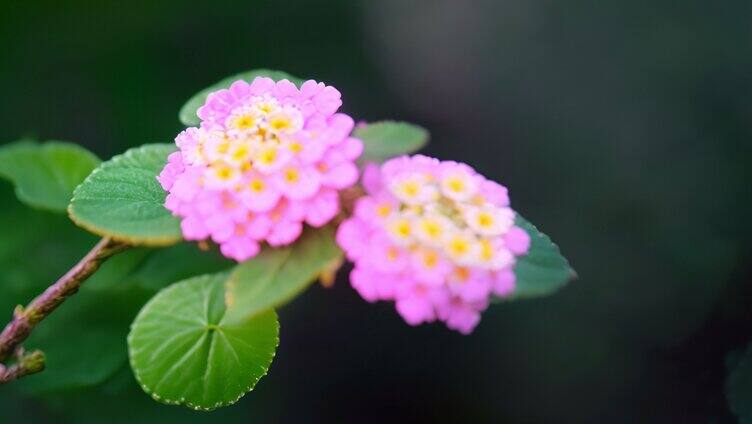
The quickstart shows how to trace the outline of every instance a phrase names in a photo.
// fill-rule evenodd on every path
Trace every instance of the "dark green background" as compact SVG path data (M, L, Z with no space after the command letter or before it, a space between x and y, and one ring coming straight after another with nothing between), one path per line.
M752 4L748 1L651 0L374 1L185 1L112 2L5 1L0 9L0 141L10 141L26 135L80 142L104 158L145 142L170 141L181 128L176 111L191 94L229 74L262 66L334 84L343 94L344 110L358 119L398 118L423 124L433 132L429 155L465 161L510 187L513 205L557 241L581 278L553 297L492 306L473 335L465 338L439 326L407 327L388 304L367 305L341 278L332 291L315 287L281 311L281 346L269 375L239 405L211 415L159 406L137 390L126 396L112 387L131 387L127 368L96 394L81 392L40 400L15 396L9 388L0 389L0 423L25 417L30 422L135 422L150 417L154 422L210 422L226 416L231 422L502 422L538 423L731 422L724 395L724 356L752 339L751 249L752 105ZM36 265L54 277L67 268L56 256ZM3 209L20 209L3 182ZM17 240L5 238L5 249L12 250Z

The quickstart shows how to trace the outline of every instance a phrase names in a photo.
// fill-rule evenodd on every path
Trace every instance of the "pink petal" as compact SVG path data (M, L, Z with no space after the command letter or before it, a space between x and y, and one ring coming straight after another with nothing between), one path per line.
M276 247L290 244L302 234L303 225L299 222L281 221L275 224L266 238L266 241L272 246Z
M408 298L398 299L396 302L396 308L399 314L410 325L415 326L425 322L429 322L435 319L433 307L427 299L418 297L410 297Z
M515 226L508 231L504 238L505 245L510 251L516 255L522 255L527 253L530 247L530 242L531 242L529 234L523 229Z
M308 224L314 227L320 227L326 224L334 218L339 211L339 197L336 191L332 190L324 190L307 202L306 215L305 219Z
M509 268L496 272L493 284L493 292L496 296L503 297L507 296L513 293L515 288L516 277L512 269Z

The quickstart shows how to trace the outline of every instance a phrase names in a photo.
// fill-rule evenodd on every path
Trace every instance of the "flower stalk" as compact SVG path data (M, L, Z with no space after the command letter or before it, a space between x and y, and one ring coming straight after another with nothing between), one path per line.
M102 263L110 257L130 247L129 245L106 237L98 242L79 262L64 275L33 300L26 307L18 306L14 312L13 318L5 327L0 336L0 363L5 363L15 355L16 359L14 364L0 367L0 384L40 371L44 369L44 354L40 351L34 351L26 355L20 346L28 337L36 326L49 315L70 296L77 292L85 280L98 270Z

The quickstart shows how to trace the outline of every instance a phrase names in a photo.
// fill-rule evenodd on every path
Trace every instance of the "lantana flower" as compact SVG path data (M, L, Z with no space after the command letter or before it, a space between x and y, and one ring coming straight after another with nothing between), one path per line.
M363 184L367 194L356 201L353 216L342 223L337 231L337 241L355 265L350 275L351 284L365 300L372 302L379 300L394 301L398 312L408 324L415 325L441 320L450 328L465 334L471 333L480 320L480 313L487 307L492 296L509 296L515 289L515 276L513 269L517 258L528 251L531 242L527 232L515 225L515 213L510 207L506 188L479 175L469 165L417 155L395 158L378 167L372 164L364 173Z
M168 193L165 206L181 219L182 233L187 240L214 240L225 256L241 262L258 254L263 241L272 246L288 245L299 237L305 224L318 228L331 221L340 210L338 191L351 186L357 181L359 174L355 161L363 151L362 141L350 136L354 123L350 117L337 111L341 104L340 94L335 88L310 80L297 87L287 79L276 82L269 78L257 77L251 84L239 79L228 88L210 94L198 113L201 123L199 127L189 127L175 138L179 150L171 154L158 180Z

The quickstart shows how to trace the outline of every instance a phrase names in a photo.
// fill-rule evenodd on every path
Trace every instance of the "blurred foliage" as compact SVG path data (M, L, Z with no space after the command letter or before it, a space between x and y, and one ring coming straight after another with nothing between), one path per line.
M73 190L100 162L98 158L85 149L75 144L55 141L39 144L29 140L22 140L2 147L0 151L0 176L12 181L16 188L16 194L19 199L30 206L59 212L67 209Z
M379 122L360 123L353 132L354 136L362 140L364 145L363 155L358 159L362 162L382 162L386 159L404 154L411 154L423 148L428 142L430 136L429 131L419 126L405 122L389 121L377 121Z
M265 311L270 308L276 308L288 303L302 293L317 280L320 274L334 263L342 263L343 254L335 241L334 229L329 225L321 228L308 228L299 239L289 247L266 248L257 256L236 266L224 283L226 289L225 298L227 309L223 321L231 324L243 321L247 318Z
M94 396L89 391L40 403L10 394L18 388L0 387L0 407L11 421L22 414L30 422L48 422L64 402L66 415L55 415L57 422L120 420L132 416L161 422L256 418L258 422L338 421L531 422L700 422L732 420L725 398L725 355L752 340L751 195L752 69L752 4L746 1L652 1L536 0L455 2L443 1L239 1L185 4L176 0L157 2L53 2L48 0L4 5L0 15L1 141L32 135L80 141L103 159L145 142L169 140L182 128L175 114L192 92L238 70L268 67L333 83L343 94L345 111L361 119L392 118L417 122L431 130L433 138L428 155L471 162L478 170L510 187L513 206L558 242L581 278L553 297L491 307L474 335L463 338L433 326L409 328L384 304L368 305L341 278L333 290L314 289L281 312L282 342L271 374L242 403L209 416L157 405L137 388L127 367ZM17 302L24 302L76 260L94 240L72 229L57 238L44 229L65 229L63 216L53 225L39 213L4 206L0 258L14 266L0 281L14 293L0 296L0 315ZM71 242L80 236L81 252L70 252L55 240Z

